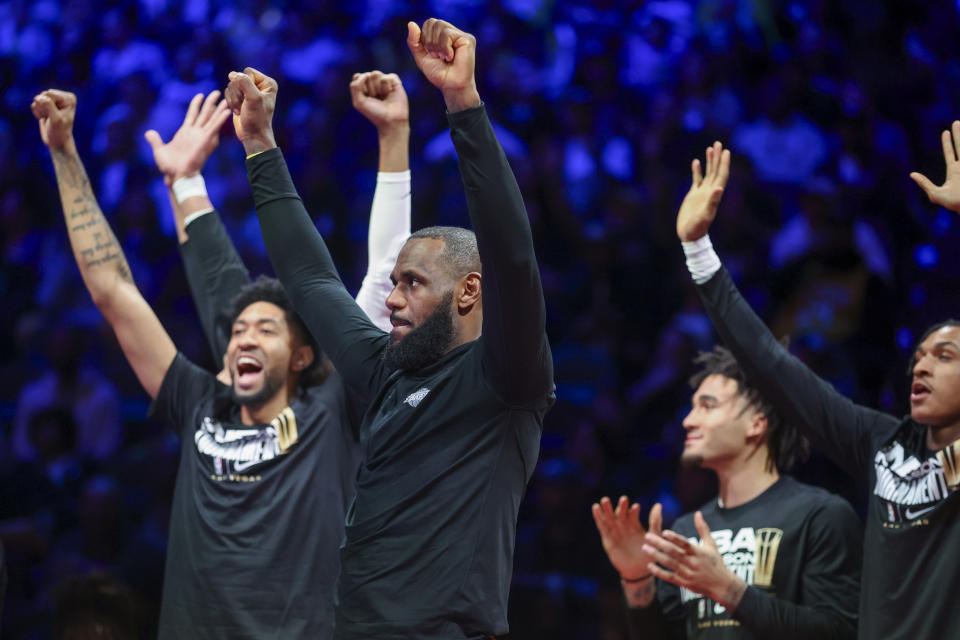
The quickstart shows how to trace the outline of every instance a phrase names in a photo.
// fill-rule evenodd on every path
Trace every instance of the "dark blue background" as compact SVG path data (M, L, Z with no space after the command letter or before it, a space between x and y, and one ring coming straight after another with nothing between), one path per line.
M422 80L405 47L405 20L440 16L477 35L477 82L526 197L545 286L559 400L547 418L540 464L520 513L511 617L514 638L623 638L620 592L589 515L589 504L602 495L628 493L645 505L663 500L669 520L707 499L713 490L709 474L677 470L692 356L715 340L687 275L673 228L676 209L689 184L689 162L716 138L734 150L732 178L711 237L720 255L758 311L814 369L860 403L904 413L906 353L925 325L956 314L958 224L954 215L930 205L906 174L918 169L939 183L944 175L939 133L960 115L957 6L948 2L665 0L647 2L451 1L265 2L117 3L50 0L0 3L0 296L0 381L0 537L7 549L10 581L2 625L12 637L48 637L54 602L73 602L90 583L69 578L103 570L124 586L146 638L156 612L177 449L171 433L146 417L147 400L83 287L68 247L50 162L28 107L34 94L51 86L79 95L75 137L101 204L123 245L137 282L181 350L212 368L176 252L170 209L142 133L150 127L172 136L193 93L224 87L228 71L255 65L281 84L274 126L302 194L352 290L365 270L365 236L377 158L375 130L350 107L347 85L353 72L374 69L399 72L411 98L414 225L468 223L440 94ZM204 172L211 195L252 272L269 272L247 185L241 149L228 126ZM857 500L857 491L839 470L815 456L798 474Z

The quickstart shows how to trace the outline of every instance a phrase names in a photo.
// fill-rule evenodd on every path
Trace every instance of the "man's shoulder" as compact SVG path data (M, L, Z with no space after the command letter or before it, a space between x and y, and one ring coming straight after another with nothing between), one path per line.
M360 394L349 387L341 375L334 370L322 383L308 387L300 391L295 401L290 404L298 420L305 425L319 421L330 420L346 428L355 435L366 404Z
M175 402L180 401L195 401L208 396L212 398L216 395L219 387L227 388L217 381L214 374L195 364L181 352L178 352L167 371L163 380L157 397L157 401Z
M881 431L874 435L875 452L882 451L898 444L907 452L920 456L926 451L927 436L928 426L917 422L908 414L904 416L901 420L887 430Z
M780 488L778 502L797 515L803 517L810 517L823 514L829 518L846 517L854 519L858 518L853 508L847 500L821 487L803 483L790 476L783 476Z

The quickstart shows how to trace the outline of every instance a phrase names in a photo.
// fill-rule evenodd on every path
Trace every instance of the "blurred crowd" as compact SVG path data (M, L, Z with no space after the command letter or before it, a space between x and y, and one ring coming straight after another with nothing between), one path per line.
M405 20L440 16L477 35L479 88L526 198L542 270L559 401L546 418L539 466L521 508L511 606L512 637L619 640L626 636L619 584L600 547L588 506L602 495L627 494L645 506L662 501L667 522L714 494L709 474L678 468L693 356L716 340L686 273L673 218L690 180L690 161L717 138L733 149L732 178L713 229L713 245L753 306L810 366L859 403L904 413L906 354L922 327L951 315L960 272L960 220L926 202L907 174L916 169L939 181L944 173L939 132L960 116L960 57L956 56L959 8L950 2L726 0L574 1L516 0L488 3L471 0L329 2L16 0L0 2L0 290L6 311L0 315L0 533L8 568L2 632L18 638L55 637L91 611L106 611L127 637L154 635L177 447L173 433L148 417L148 401L80 281L67 241L51 166L28 107L34 93L53 86L79 95L75 136L102 208L123 245L136 281L182 352L212 369L179 259L169 203L142 132L151 128L171 137L194 93L225 87L228 71L253 66L279 79L275 129L301 194L354 292L365 270L367 218L376 175L377 143L374 129L351 109L347 86L353 72L375 69L399 73L411 98L414 225L468 223L441 97L421 79L405 47ZM204 173L210 194L252 273L270 273L246 180L243 152L228 126ZM843 473L816 455L796 473L804 480L853 495Z

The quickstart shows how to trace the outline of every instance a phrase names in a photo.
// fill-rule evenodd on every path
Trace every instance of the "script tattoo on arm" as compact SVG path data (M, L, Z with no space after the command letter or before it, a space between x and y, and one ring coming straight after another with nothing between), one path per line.
M57 149L51 152L70 240L80 270L86 284L96 299L97 287L110 286L107 277L118 276L123 280L133 282L129 266L115 235L104 217L92 191L90 183L80 158L76 153Z

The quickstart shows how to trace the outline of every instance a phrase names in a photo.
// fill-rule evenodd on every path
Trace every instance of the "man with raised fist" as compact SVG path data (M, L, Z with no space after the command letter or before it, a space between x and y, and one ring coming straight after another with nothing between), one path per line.
M516 181L487 118L474 78L476 38L443 21L429 19L422 27L408 24L408 44L420 69L445 100L474 232L454 227L430 227L414 233L404 245L391 275L395 285L387 300L393 329L388 336L375 328L345 291L329 254L295 190L273 134L271 120L277 93L277 82L253 69L232 73L225 93L238 137L247 151L247 168L268 253L276 271L306 323L349 385L373 399L360 430L366 456L357 476L357 494L349 510L342 552L335 634L337 638L484 638L507 633L507 606L518 506L537 460L543 417L554 401L551 354L545 332L545 307L529 224Z
M340 376L318 370L315 363L321 355L277 281L262 278L253 282L210 203L199 171L217 145L220 127L231 116L217 91L195 96L175 137L165 144L156 132L146 133L170 190L188 275L215 361L225 363L218 380L180 355L132 281L122 252L96 202L74 144L71 127L77 101L71 93L51 90L36 96L32 108L53 158L71 242L88 291L114 330L130 364L154 402L153 408L180 436L181 457L173 501L159 629L160 638L331 638L333 631L333 602L346 509L352 497L360 453L358 426L366 402L347 391ZM373 318L389 323L384 301L390 288L388 274L400 245L409 233L409 172L376 193L370 238L378 244L360 295ZM407 171L407 99L396 79L376 72L356 76L351 92L359 94L365 116L389 101L393 108L390 118L371 118L380 133L382 170Z

